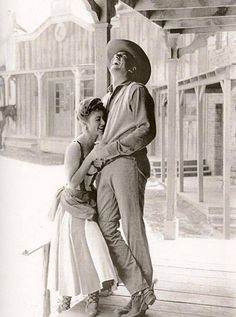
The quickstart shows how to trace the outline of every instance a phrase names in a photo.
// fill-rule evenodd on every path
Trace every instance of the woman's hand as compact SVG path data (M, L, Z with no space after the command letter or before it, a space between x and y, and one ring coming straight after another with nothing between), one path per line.
M95 159L92 164L94 164L92 165L98 169L101 169L103 166L105 162L105 160L101 159Z
M96 142L95 145L94 149L92 151L95 156L95 159L100 160L106 160L108 158L109 154L107 150L107 149L106 145L101 142Z

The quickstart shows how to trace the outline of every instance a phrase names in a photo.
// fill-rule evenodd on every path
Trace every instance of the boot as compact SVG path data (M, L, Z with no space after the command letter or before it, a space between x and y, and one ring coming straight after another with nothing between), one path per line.
M71 297L69 296L62 296L62 298L58 300L58 304L59 303L57 310L59 314L60 313L63 311L67 311L66 310L70 309Z
M85 311L86 309L86 311L90 317L95 317L98 313L98 309L99 295L99 291L93 293L88 295L86 306Z
M151 305L155 303L156 297L154 293L154 284L156 283L156 279L152 284L152 286L147 288L142 291L138 292L133 295L132 294L131 300L123 309L121 314L125 314L125 317L142 317L144 316L147 309L148 309L148 305ZM126 308L126 313L125 311Z
M132 297L129 302L123 307L115 309L114 312L117 316L124 315L122 314L126 314L131 310L132 306Z

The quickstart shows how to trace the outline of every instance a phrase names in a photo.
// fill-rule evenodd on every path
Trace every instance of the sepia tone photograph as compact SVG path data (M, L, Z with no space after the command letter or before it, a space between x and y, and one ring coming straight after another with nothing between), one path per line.
M0 317L236 317L236 0L0 0L0 269Z

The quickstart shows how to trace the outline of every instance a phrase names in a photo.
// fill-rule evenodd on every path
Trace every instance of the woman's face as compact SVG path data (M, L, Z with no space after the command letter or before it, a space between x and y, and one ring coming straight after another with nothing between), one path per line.
M86 122L87 130L92 136L95 136L102 135L104 131L106 122L105 123L105 119L104 112L100 110L95 110L97 111L93 111L89 116Z

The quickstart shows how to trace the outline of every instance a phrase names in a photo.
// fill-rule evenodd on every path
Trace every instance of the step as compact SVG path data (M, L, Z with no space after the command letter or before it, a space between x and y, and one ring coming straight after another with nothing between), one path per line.
M159 160L154 156L150 156L148 157L151 164L155 166L161 166L161 161ZM186 166L190 165L195 166L197 166L197 160L184 160L184 165ZM206 160L205 158L203 161L203 165L207 165ZM167 161L165 161L165 165L167 165ZM177 166L178 164L180 162L177 162Z
M208 218L212 226L217 227L222 227L223 225L223 216L221 215L212 215L209 217ZM231 215L230 218L230 227L232 227L236 228L236 215Z
M189 166L184 166L184 171L197 171L197 166L192 166L193 165ZM161 167L157 166L153 166L152 164L151 168L157 171L161 171ZM208 165L204 165L203 168L203 170L209 170L209 166ZM165 172L167 169L167 167L165 167ZM178 168L177 166L177 170L178 172Z
M208 207L208 215L210 216L214 216L214 215L216 216L221 215L222 217L223 213L223 207L219 207L218 206L214 207ZM232 207L231 206L230 212L231 214L236 215L236 208Z
M185 176L190 177L197 176L197 171L184 171L184 176L187 177ZM157 177L160 177L161 176L161 172L160 171L156 172L152 170L151 172L152 174L153 175ZM206 176L211 176L211 172L209 169L208 171L204 171L203 175ZM167 176L167 174L164 175ZM178 172L177 175L178 177Z

